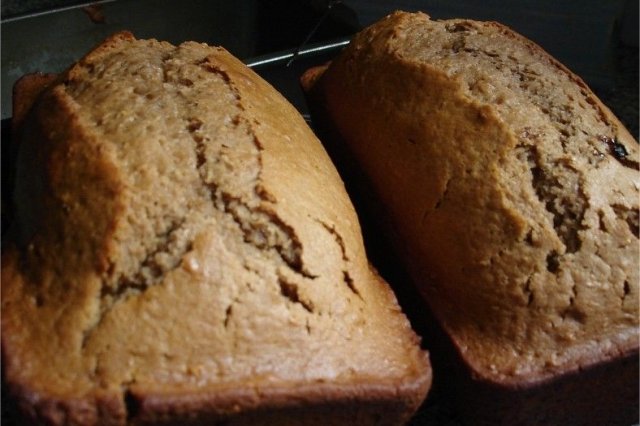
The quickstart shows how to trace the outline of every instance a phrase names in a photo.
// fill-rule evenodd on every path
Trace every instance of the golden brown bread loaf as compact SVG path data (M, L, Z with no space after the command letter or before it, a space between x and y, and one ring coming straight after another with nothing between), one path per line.
M365 256L358 221L338 175L322 147L299 114L275 90L225 50L191 42L176 46L153 40L137 40L127 32L109 38L47 87L24 118L17 116L20 154L17 163L15 245L2 250L2 346L4 379L27 417L51 424L309 424L396 424L407 420L425 397L431 377L427 358L388 286L370 269ZM28 80L19 86L33 89Z
M512 417L498 413L496 422L563 424L604 421L608 424L637 421L638 286L639 278L638 206L640 183L637 142L583 82L536 45L499 24L466 20L432 21L427 15L396 12L361 32L328 67L310 70L302 79L319 111L343 140L385 206L400 251L415 282L473 380L504 390L543 389L538 395L515 402ZM582 370L619 365L586 381ZM550 391L565 377L571 384L565 394ZM560 410L563 421L546 416L554 403ZM575 401L581 409L570 408Z

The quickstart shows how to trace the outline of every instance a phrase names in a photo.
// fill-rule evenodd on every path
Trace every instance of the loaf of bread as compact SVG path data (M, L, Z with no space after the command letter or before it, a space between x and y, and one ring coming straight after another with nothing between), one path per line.
M493 424L629 424L638 419L638 301L639 273L638 208L640 183L638 143L583 82L532 42L497 23L462 20L432 21L427 15L396 12L359 33L331 65L310 70L303 78L318 119L326 122L348 148L381 202L394 240L409 273L462 362L467 381L459 396L462 408L473 407L471 424L479 424L481 412L488 412ZM478 384L483 391L468 392Z
M407 420L425 397L431 380L428 358L387 284L368 267L358 221L335 167L298 112L267 83L223 49L191 42L177 46L153 40L137 40L127 32L112 36L51 83L46 77L40 95L29 78L18 85L17 104L36 99L32 107L16 107L19 141L15 194L14 244L2 246L2 347L4 380L26 417L48 424L372 424L397 424Z

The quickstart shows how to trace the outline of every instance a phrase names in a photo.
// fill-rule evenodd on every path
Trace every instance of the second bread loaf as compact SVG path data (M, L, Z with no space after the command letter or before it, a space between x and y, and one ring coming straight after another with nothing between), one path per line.
M617 421L630 422L637 418L637 381L639 256L638 227L639 176L637 142L580 79L528 40L499 24L466 20L432 21L427 15L396 12L361 32L327 69L310 70L304 81L333 127L338 132L379 195L397 235L396 242L421 292L473 378L498 388L519 391L567 377L586 377L583 371L595 366L616 365L610 374L573 386L572 392L543 392L512 408L516 414L505 424L542 420L554 403L565 422ZM617 385L603 386L603 377Z

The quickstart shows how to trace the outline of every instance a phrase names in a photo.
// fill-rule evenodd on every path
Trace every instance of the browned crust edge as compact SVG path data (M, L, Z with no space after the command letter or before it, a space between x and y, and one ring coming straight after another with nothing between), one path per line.
M531 376L508 379L484 375L474 370L472 363L465 359L455 340L434 317L428 302L423 298L429 330L424 336L432 356L437 386L440 382L457 396L455 404L460 411L462 418L475 424L594 424L603 423L627 425L638 421L639 346L633 342L624 347L614 348L599 358L583 359L565 371L544 377ZM338 131L330 123L325 109L326 105L323 99L322 78L330 64L324 64L308 69L300 78L300 84L307 99L316 125L321 133L329 138L325 143L332 146L328 151L340 155L339 163L358 168L358 162L351 154ZM625 127L609 109L593 93L586 83L536 44L499 23L488 22L506 35L523 43L531 50L544 57L579 86L591 98L605 120L614 124L620 137L634 140ZM363 171L351 172L359 182L357 186L372 190ZM446 368L452 376L442 377ZM444 369L437 368L444 361ZM380 217L376 221L385 222Z
M408 421L422 402L420 395L424 395L431 384L431 372L426 376L419 376L395 385L376 384L374 379L369 383L345 385L327 383L301 384L292 383L268 387L247 387L243 383L227 385L227 389L205 389L195 392L175 390L161 393L135 384L122 391L99 391L77 398L47 395L34 391L27 385L3 382L11 399L7 404L15 403L20 410L21 420L57 425L76 424L206 424L219 421L249 424L267 419L274 424L288 423L299 424L369 424L374 419L392 419L399 424ZM3 349L3 359L7 356Z

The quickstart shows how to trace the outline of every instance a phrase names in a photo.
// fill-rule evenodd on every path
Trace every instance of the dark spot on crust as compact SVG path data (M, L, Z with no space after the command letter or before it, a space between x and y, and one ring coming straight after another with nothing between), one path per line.
M281 276L278 281L280 288L281 294L292 302L300 305L311 314L314 310L313 304L309 301L303 299L300 295L298 290L298 286L294 283L288 282Z
M224 326L226 328L227 328L231 317L233 312L232 305L229 305L225 311Z
M558 253L555 251L551 251L548 255L546 259L547 266L547 270L552 273L556 273L557 272L559 268L559 264Z
M615 204L611 206L618 219L624 221L627 225L631 234L638 238L640 235L640 211L636 208L630 208L623 205Z
M447 24L445 27L447 32L451 33L460 32L465 32L470 30L474 28L474 24L468 21L464 21L462 22L458 22L451 24Z
M362 298L362 297L355 285L352 278L351 277L347 271L343 271L343 278L345 283L351 291L352 292L359 297Z
M126 409L128 423L130 423L138 414L140 410L140 403L128 388L124 393L124 401Z
M600 136L600 141L606 145L609 153L619 162L624 166L630 168L637 170L640 170L640 163L629 159L629 153L626 147L616 139L606 136Z

